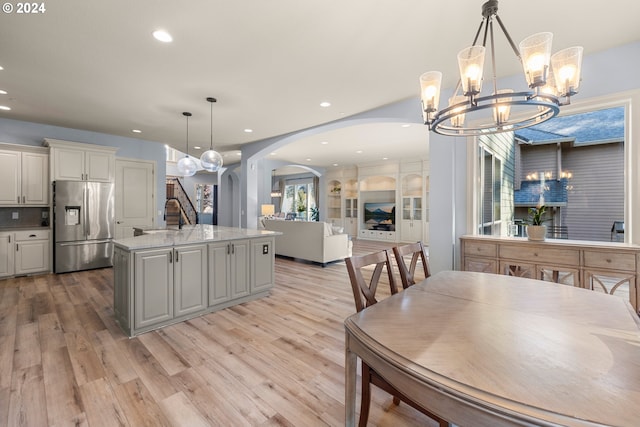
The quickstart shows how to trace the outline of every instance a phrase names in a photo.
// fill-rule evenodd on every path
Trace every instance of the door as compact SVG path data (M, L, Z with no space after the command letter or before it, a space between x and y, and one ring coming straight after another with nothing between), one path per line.
M109 239L114 237L114 183L91 182L87 182L85 195L86 201L86 234L88 240L92 240Z
M55 181L54 208L54 234L56 242L69 242L73 241L86 240L85 219L86 221L85 202L85 191L86 187L84 182L76 181Z
M208 303L211 306L224 302L230 299L230 279L229 262L231 244L226 241L221 243L212 243L208 245L209 288Z
M0 186L0 204L7 205L15 205L19 203L20 199L20 185L21 169L20 152L8 151L0 151L0 182L2 183Z
M250 266L249 261L250 252L248 240L236 240L230 242L231 248L231 256L230 260L231 264L231 292L232 298L235 298L249 295L250 291L250 274L249 270Z
M32 241L16 242L15 274L22 274L47 271L49 270L49 240L36 240Z
M207 307L207 249L206 245L195 245L176 248L174 251L174 316L177 317L200 311Z
M14 274L14 252L12 240L12 233L0 233L0 277L10 276Z
M49 156L46 154L24 152L22 155L22 173L21 179L22 201L25 204L34 204L49 205Z
M154 163L150 162L116 159L115 194L115 238L133 237L133 227L148 228L153 228L155 204L154 191L155 186L154 175Z
M174 278L173 265L173 247L163 249L136 252L134 257L135 261L134 298L135 303L134 312L134 321L135 329L156 326L165 321L173 319L173 310L174 306L173 295Z

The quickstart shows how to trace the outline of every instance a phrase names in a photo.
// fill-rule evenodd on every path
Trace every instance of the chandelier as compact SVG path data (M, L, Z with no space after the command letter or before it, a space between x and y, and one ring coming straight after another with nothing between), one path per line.
M272 183L272 190L270 194L271 199L272 198L278 198L282 197L282 193L280 187L279 182L275 180L275 169L272 169L271 179Z
M457 54L460 76L454 94L449 100L446 108L438 110L442 72L430 71L420 76L422 106L424 123L435 133L451 136L474 136L515 130L541 123L552 118L558 114L560 106L569 104L571 96L578 93L583 47L570 47L551 55L552 33L544 32L529 36L516 46L498 14L498 0L490 0L482 5L482 19L472 45ZM494 33L493 28L494 18L523 67L525 77L529 90L497 89ZM483 72L487 41L490 42L493 85L491 95L482 95ZM482 45L477 43L482 32Z
M213 103L217 102L216 98L211 97L207 97L206 100L210 102L211 108L211 136L210 149L202 153L200 160L202 167L206 170L210 172L216 172L220 170L223 165L223 159L221 155L213 149Z

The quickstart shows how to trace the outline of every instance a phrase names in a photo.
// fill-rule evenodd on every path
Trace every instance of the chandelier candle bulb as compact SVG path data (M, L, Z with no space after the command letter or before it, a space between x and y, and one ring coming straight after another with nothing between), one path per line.
M453 108L452 111L454 114L451 118L451 125L456 128L460 128L464 125L465 115L462 111L464 110L464 105ZM458 96L454 96L449 99L449 107L455 106L459 104L463 104L467 102L467 97L460 95Z
M484 63L486 49L482 46L472 46L462 50L458 54L458 62L463 90L463 94L466 96L480 94L482 87L482 83Z
M421 95L423 111L423 115L434 112L437 110L439 102L440 90L442 78L442 73L437 71L430 71L432 72L427 72L421 75L420 79L421 89ZM426 122L427 118L428 117L424 117Z
M549 68L553 35L551 32L542 32L530 36L521 41L519 45L520 52L524 71L528 86L532 88L545 85Z
M560 95L568 97L577 94L581 78L581 67L583 47L571 47L562 50L554 54L551 58L551 63L553 68L556 81L557 89Z

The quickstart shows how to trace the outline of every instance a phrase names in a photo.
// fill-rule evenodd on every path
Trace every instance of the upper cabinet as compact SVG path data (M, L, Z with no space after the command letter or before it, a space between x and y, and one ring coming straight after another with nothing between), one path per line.
M24 149L30 151L12 150L0 149L0 181L4 185L0 185L0 205L9 206L40 206L48 204L49 194L49 156L45 149L26 147Z
M105 182L113 182L115 174L115 154L116 148L96 145L64 141L49 139L45 139L45 144L51 147L51 158L52 180L92 181Z

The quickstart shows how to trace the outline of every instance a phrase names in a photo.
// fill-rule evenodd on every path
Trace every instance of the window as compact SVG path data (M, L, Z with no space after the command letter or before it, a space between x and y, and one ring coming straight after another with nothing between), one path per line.
M604 108L560 116L536 126L519 130L514 133L503 133L478 137L477 179L476 192L478 234L525 236L524 225L528 218L528 209L542 203L547 207L546 224L548 229L547 238L599 241L624 241L625 180L625 106Z
M306 220L311 220L312 212L317 206L314 193L314 185L311 181L307 183L286 184L282 202L281 211L287 213L294 213L297 219Z
M502 182L503 178L502 169L502 161L497 157L485 146L481 144L479 147L479 153L478 158L479 162L478 169L480 172L478 191L477 191L479 203L478 204L478 234L489 235L500 235L502 220L501 216L502 208L501 204L502 196Z

